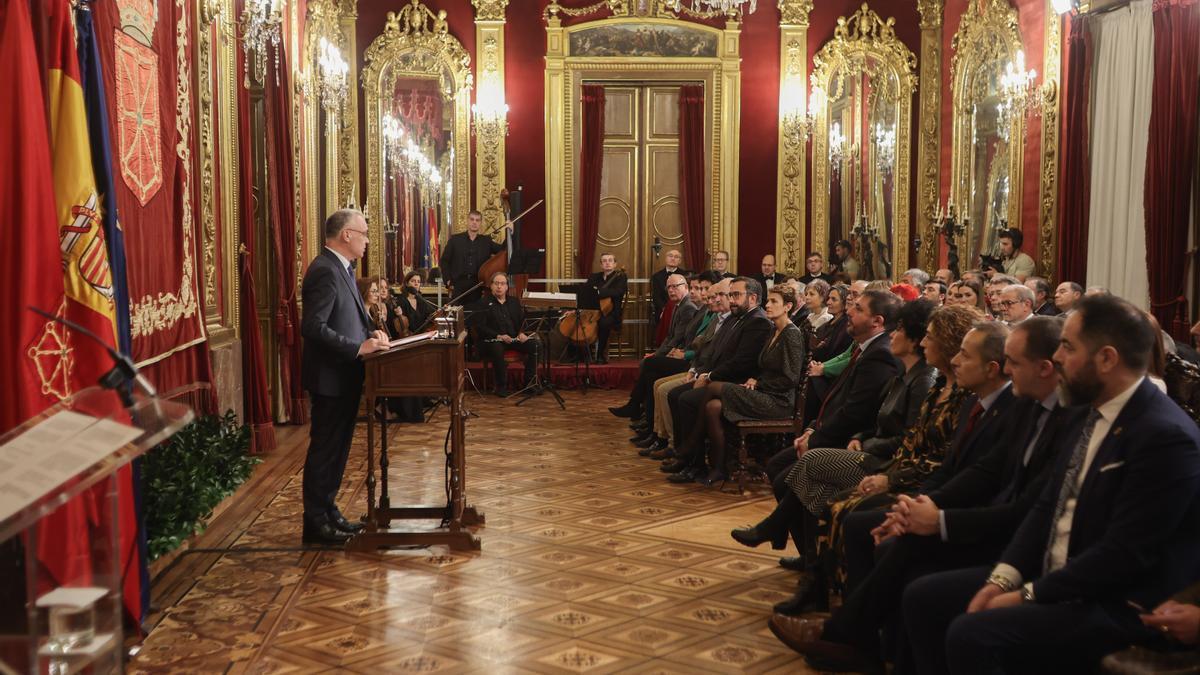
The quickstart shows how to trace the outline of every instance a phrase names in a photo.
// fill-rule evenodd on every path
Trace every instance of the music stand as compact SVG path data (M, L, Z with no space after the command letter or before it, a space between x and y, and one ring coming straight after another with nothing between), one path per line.
M539 274L543 267L545 256L545 249L523 249L514 252L509 262L508 273L514 275L518 274L535 275Z
M598 314L600 310L600 300L597 289L587 284L574 284L564 287L564 292L573 293L576 297L576 303L572 311L575 319L576 332L579 333L582 320L581 315L582 310L595 310ZM583 378L579 380L579 361L575 360L575 375L584 394L586 394L589 386L596 386L590 377L591 349L591 342L584 344L584 374ZM567 337L571 345L575 345L575 338Z
M549 341L549 328L545 328L547 315L543 315L535 319L526 319L524 324L533 326L526 333L532 332L537 335L539 352L534 373L529 385L512 395L519 398L514 405L520 406L532 398L548 392L556 401L561 409L565 410L565 401L558 392L550 376ZM536 370L538 366L542 367L542 374Z

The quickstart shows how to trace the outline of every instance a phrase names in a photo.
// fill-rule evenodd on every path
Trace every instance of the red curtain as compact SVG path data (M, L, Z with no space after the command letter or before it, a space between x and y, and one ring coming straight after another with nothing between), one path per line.
M598 231L599 209L603 161L605 92L603 85L583 85L581 119L582 144L580 158L580 203L577 256L575 274L580 277L588 275L591 270Z
M1155 0L1153 12L1155 62L1145 192L1147 260L1150 288L1151 310L1163 328L1177 338L1186 339L1188 329L1185 281L1189 256L1184 254L1188 242L1192 184L1196 166L1198 53L1196 46L1200 41L1200 8L1195 0Z
M255 281L253 271L253 255L259 250L255 238L255 200L259 197L254 188L254 170L250 116L251 104L249 93L239 77L238 92L238 125L240 242L239 251L240 316L243 364L243 386L245 394L244 421L251 429L251 453L264 453L275 448L270 398L259 325ZM238 71L244 67L244 51L238 48ZM237 10L239 17L243 10L244 0L237 2Z
M1090 37L1083 16L1070 16L1067 29L1065 74L1061 93L1065 100L1061 131L1062 149L1060 173L1061 185L1059 211L1059 241L1056 267L1059 281L1073 281L1082 285L1086 283L1088 227L1090 208L1089 105L1092 49Z
M275 62L280 64L277 78L268 76L265 83L267 162L269 193L268 214L271 224L273 255L272 267L277 289L274 322L280 357L280 386L282 390L283 411L291 423L300 424L308 422L307 400L301 381L301 344L299 312L297 305L296 232L297 222L294 199L295 181L293 171L293 133L289 100L291 85L286 51L281 43Z
M704 90L702 85L685 85L680 88L679 148L680 178L680 216L683 227L685 255L684 265L694 270L707 269L707 259L705 253L705 212L706 192L705 188L704 103Z

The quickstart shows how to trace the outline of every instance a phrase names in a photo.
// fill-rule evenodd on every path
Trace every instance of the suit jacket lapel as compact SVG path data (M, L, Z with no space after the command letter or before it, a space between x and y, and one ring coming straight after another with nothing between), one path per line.
M361 316L367 326L370 326L370 317L366 310L365 305L355 283L352 278L346 267L342 265L341 260L332 252L327 248L322 251L330 260L333 264L336 270L340 270L336 274L342 279L344 284L349 290L351 295L355 300Z
M1095 481L1100 469L1116 460L1122 444L1125 428L1131 420L1136 419L1152 397L1159 393L1153 383L1146 379L1126 404L1115 420L1088 467L1088 471L1076 499L1082 500Z

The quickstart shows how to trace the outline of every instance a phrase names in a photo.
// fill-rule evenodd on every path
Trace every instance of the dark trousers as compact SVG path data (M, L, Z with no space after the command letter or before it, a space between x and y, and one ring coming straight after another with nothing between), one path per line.
M693 388L694 382L681 385L668 393L668 402L671 406L675 447L677 451L682 449L683 444L692 434L694 428L700 421L700 417L704 412L699 408L706 395L704 387ZM702 449L690 448L693 452L689 457L692 466L703 466L705 462L705 454Z
M337 493L340 487L353 437L361 394L361 390L351 395L333 397L311 393L311 409L310 440L303 471L302 487L304 519L313 524L321 524L325 519L338 512L335 501Z
M1108 607L1092 601L1049 604L1033 603L966 614L964 610L990 574L991 566L982 566L923 576L910 584L903 594L903 617L919 673L1059 673L1090 672L1104 655L1123 648L1132 643L1149 641L1156 635L1140 623L1135 611L1115 601Z
M480 346L481 358L491 362L494 370L496 391L507 391L507 363L504 356L506 351L515 351L524 353L524 382L527 386L536 374L540 343L536 338L531 338L524 343L515 341L508 343L497 341L483 341Z
M597 327L598 344L597 351L598 358L605 358L607 355L607 348L610 336L613 330L619 326L621 321L621 317L612 312L603 316L598 320Z
M656 381L661 378L684 372L688 369L688 362L682 359L663 356L648 356L642 360L639 370L639 377L632 390L629 402L630 405L644 410L646 420L652 421L654 417L654 402L653 389Z

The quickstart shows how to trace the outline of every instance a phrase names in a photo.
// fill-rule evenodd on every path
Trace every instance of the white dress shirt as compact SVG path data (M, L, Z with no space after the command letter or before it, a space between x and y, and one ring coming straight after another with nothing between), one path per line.
M337 251L327 246L325 248L334 254L342 264L343 268L347 270L353 278L353 273L350 269L350 263L349 259L344 256Z

